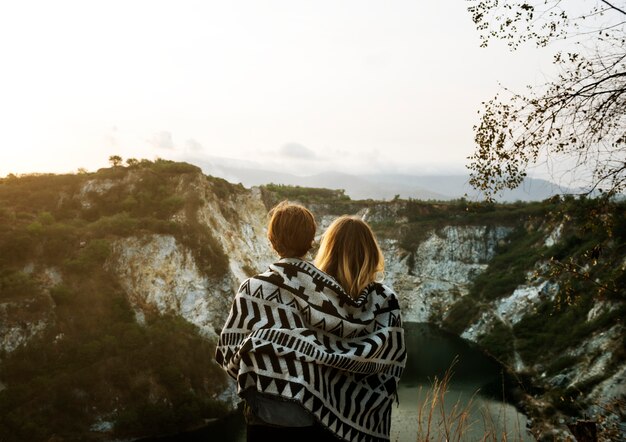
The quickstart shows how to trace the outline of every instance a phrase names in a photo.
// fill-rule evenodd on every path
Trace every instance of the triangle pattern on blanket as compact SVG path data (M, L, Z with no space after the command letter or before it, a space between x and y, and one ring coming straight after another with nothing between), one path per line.
M344 329L342 320L339 320L339 323L329 331L329 332L339 336L343 336L343 329Z
M268 391L271 383L272 383L273 380L274 379L263 376L259 376L258 380L260 384L262 391L264 392Z
M302 404L309 410L314 411L315 409L314 404L315 406L314 397L308 390L305 390L303 394Z
M375 321L375 329L373 330L377 331L383 329L387 327L386 325L382 324L379 321Z
M298 396L300 392L304 388L302 385L294 383L290 384L290 387L293 398L294 397Z
M400 325L401 324L400 317L401 316L391 313L389 316L389 326L392 327L396 327Z
M278 303L283 304L283 299L282 301L281 293L279 288L275 288L277 289L271 293L266 299L269 301L274 301Z
M322 410L320 417L320 419L328 428L329 424L329 418L330 412L327 408L323 407Z
M330 414L329 419L329 427L333 428L336 432L337 422L337 418L334 414Z
M324 330L326 329L326 323L325 318L322 318L320 321L313 325L314 328L316 328Z
M254 292L252 296L258 298L264 298L263 290L262 285L259 285L257 289Z
M315 396L313 399L313 406L312 410L315 414L316 413L320 410L326 409L324 407L324 403L317 398Z
M240 289L240 291L247 295L249 295L251 294L250 287L250 281L248 278L242 285Z
M288 384L289 383L285 380L281 379L274 379L274 381L276 385L276 390L278 394L283 394Z
M282 395L285 397L293 398L294 396L291 388L292 384L289 382L285 381L286 383L286 385L282 392Z
M348 431L344 431L343 436L346 440L350 440L353 436L352 434L353 430L352 429L348 427L347 430ZM344 427L345 429L345 426Z
M351 332L344 337L349 338L353 338L358 337L359 333L359 331L360 330L356 329L355 330Z
M285 304L288 307L297 308L298 306L297 302L296 302L295 298L292 297L289 301L289 302Z

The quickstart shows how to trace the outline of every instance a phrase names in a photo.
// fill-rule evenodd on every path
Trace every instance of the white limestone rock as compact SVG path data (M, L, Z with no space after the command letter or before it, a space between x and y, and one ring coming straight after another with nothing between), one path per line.
M63 281L57 268L40 268L33 263L30 263L24 267L23 271L31 275L38 283L43 293L35 293L15 299L0 302L0 350L10 353L19 347L26 344L32 339L39 335L55 321L54 304L49 295L49 289Z
M215 326L224 319L224 309L226 305L226 298L230 296L233 284L231 275L225 275L219 280L212 280L201 274L192 255L191 251L179 245L174 237L169 235L147 235L143 237L131 237L117 240L112 245L112 254L107 264L118 276L131 304L135 310L155 309L160 313L171 313L178 314L191 323L196 325L205 336L216 338ZM143 315L138 313L138 320Z
M582 361L572 370L573 374L568 387L574 387L596 378L605 376L609 368L613 358L613 350L622 342L621 339L624 333L624 327L621 325L615 325L607 331L596 333L585 340L579 343L567 353Z
M419 245L414 257L413 269L409 269L409 255L399 247L397 240L385 240L380 242L386 261L386 283L393 287L398 294L403 310L404 321L417 322L441 322L446 311L459 297L467 294L472 280L486 269L489 261L493 258L498 243L506 238L513 229L506 227L468 226L445 226L438 230L430 232L429 236Z
M550 233L546 238L543 244L547 247L551 247L558 243L560 240L562 235L562 231L564 226L563 222L553 229Z
M40 317L30 317L16 320L13 313L22 314L28 307L28 301L24 302L4 303L0 304L0 349L8 353L12 352L20 346L25 344L44 331L53 319L50 315L45 313Z

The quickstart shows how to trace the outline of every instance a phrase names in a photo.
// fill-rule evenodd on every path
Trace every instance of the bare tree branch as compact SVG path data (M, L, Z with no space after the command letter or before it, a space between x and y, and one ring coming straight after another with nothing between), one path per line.
M488 200L502 190L518 186L526 175L526 169L543 158L564 157L574 161L570 171L573 177L579 170L589 177L585 185L590 193L605 187L610 195L623 192L626 182L626 171L623 166L626 159L626 21L622 20L612 23L599 20L599 16L609 11L625 12L607 1L590 2L588 12L571 18L563 8L564 3L559 0L524 2L500 2L496 0L471 0L469 9L485 46L491 38L506 40L513 50L521 44L533 40L540 46L546 46L551 40L572 39L578 43L576 52L555 54L554 62L560 73L557 78L540 87L531 87L522 95L504 88L502 93L482 105L479 122L474 128L477 151L469 157L470 183L484 192Z
M623 10L613 5L607 1L605 0L600 0L611 8L625 15L626 15L626 11Z

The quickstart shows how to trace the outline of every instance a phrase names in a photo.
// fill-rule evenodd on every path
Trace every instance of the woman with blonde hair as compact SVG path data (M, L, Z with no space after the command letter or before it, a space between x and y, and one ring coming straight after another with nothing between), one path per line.
M349 298L345 299L340 292L339 297L341 303L350 305L346 310L353 308L360 310L360 317L368 322L368 326L362 329L358 336L366 336L370 332L370 338L385 340L396 340L396 348L402 349L402 353L383 351L374 358L381 364L389 364L401 369L397 373L401 374L406 362L406 353L399 306L396 294L391 288L382 284L384 268L384 257L371 227L361 217L344 215L333 221L324 233L314 262L317 268L335 279ZM391 409L394 396L397 400L396 388L399 378L386 376L384 369L365 378L371 387L378 389L384 388L388 395L386 399L378 405L379 417L377 421L366 420L367 430L378 433L375 440L389 440ZM385 328L385 320L380 316L383 312L391 314L388 323L389 329ZM355 384L364 382L357 377L352 380Z
M376 281L381 283L384 269L384 258L373 232L368 224L358 217L345 215L336 219L328 228L324 234L320 247L315 259L316 266L336 279L351 298L356 299L368 285Z

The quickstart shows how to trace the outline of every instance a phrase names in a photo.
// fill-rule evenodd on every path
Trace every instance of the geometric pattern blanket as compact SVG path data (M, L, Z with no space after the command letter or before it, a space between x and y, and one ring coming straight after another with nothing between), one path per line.
M288 258L271 265L268 271L243 281L234 299L229 316L221 333L216 352L216 360L236 381L239 394L248 389L255 389L260 393L299 403L323 425L345 441L389 441L390 435L391 409L398 383L406 363L406 351L398 299L391 289L379 283L371 283L356 299L352 299L333 278L306 261Z

